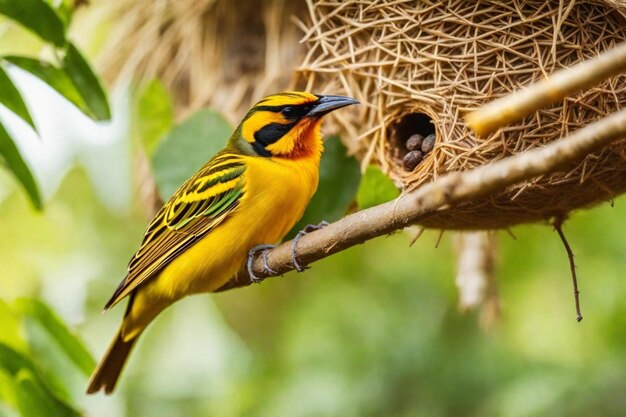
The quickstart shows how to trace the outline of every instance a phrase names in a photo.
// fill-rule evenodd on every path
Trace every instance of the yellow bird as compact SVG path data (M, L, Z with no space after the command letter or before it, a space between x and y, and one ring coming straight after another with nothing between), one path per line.
M358 102L350 97L313 95L305 92L284 92L265 97L250 110L232 135L227 146L215 156L190 179L183 184L149 224L141 246L129 263L127 274L105 307L107 311L125 297L130 296L124 319L117 334L90 379L87 392L94 393L102 389L108 394L112 392L132 347L150 322L162 311L174 302L190 294L215 291L230 280L256 251L282 239L301 217L318 185L320 157L324 148L320 131L322 117L332 111Z

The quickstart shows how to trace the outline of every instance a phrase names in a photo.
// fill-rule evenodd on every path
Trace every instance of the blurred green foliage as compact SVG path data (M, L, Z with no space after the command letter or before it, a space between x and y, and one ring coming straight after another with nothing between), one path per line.
M219 113L209 110L200 110L172 129L158 144L152 156L152 165L154 176L161 198L166 202L180 186L197 172L211 157L225 146L232 133L232 128L228 123Z
M148 156L152 156L156 148L164 137L172 128L174 124L174 112L172 100L165 88L158 79L154 79L142 86L136 94L137 97L134 109L133 126L134 135L141 143L142 147Z
M399 196L400 192L391 179L387 176L377 166L367 166L356 195L356 201L359 209L364 209L378 205L392 200Z
M21 298L14 301L11 306L0 300L0 321L1 325L0 350L0 402L17 411L24 417L75 416L80 415L70 396L65 378L67 369L59 367L55 359L62 355L65 363L70 362L87 377L95 365L94 360L79 338L43 303L35 299Z
M38 187L32 173L23 158L14 142L4 127L0 123L0 162L9 169L22 185L30 198L33 205L36 209L41 209L42 203Z
M40 57L34 58L22 56L0 56L0 103L16 114L36 130L36 126L33 121L19 91L5 71L8 66L14 65L38 77L88 115L96 120L107 120L111 117L107 96L99 80L86 60L72 42L67 39L66 34L71 18L72 7L67 0L52 1L40 0L0 0L0 14L13 20L48 44L54 50L52 62L43 61ZM42 205L39 188L31 172L27 162L0 121L0 160L13 174L27 192L35 208L40 209Z
M7 74L4 68L0 67L0 91L2 91L2 96L1 103L35 129L35 125L23 100L21 95Z
M65 35L66 27L62 19L51 4L43 0L0 0L0 13L14 20L43 39L58 47L63 47L67 41Z

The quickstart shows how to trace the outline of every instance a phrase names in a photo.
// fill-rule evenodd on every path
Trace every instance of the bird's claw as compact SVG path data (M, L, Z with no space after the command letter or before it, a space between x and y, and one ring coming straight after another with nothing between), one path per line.
M309 268L308 266L302 266L297 260L297 244L301 237L311 232L321 229L329 224L327 221L323 221L316 225L314 224L309 224L303 229L299 231L293 240L292 247L292 262L294 267L298 272L302 272Z
M262 244L254 247L248 252L247 267L248 273L251 281L255 283L261 282L264 278L259 277L255 275L252 269L252 265L255 257L258 252L262 252L262 257L263 265L265 270L268 275L275 275L278 273L269 267L268 262L267 256L269 250L274 248L278 245L266 244Z

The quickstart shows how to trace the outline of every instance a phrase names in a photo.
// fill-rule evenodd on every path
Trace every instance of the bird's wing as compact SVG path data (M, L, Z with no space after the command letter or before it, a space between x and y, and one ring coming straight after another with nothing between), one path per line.
M141 246L129 263L127 275L121 283L105 307L105 310L110 308L133 291L139 285L159 272L170 262L222 222L237 206L243 194L243 176L245 165L238 155L227 153L219 154L203 167L196 175L186 182L160 210L148 227Z

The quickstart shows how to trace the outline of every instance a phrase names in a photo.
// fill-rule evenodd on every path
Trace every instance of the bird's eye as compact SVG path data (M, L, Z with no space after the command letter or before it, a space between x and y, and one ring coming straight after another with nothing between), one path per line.
M284 117L287 118L293 118L295 115L295 109L292 107L284 107L281 112Z

